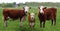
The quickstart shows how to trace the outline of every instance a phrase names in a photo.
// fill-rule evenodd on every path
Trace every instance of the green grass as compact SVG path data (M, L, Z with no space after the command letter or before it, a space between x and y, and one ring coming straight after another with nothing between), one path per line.
M35 26L34 29L31 29L29 26L28 20L26 16L26 21L23 22L23 27L20 27L20 23L19 19L14 21L12 21L8 20L8 27L4 27L4 22L2 18L3 17L2 13L3 9L1 7L0 10L0 31L60 31L60 8L58 6L57 13L57 20L56 18L57 23L56 21L56 26L51 26L51 21L46 21L45 28L40 28L40 23L38 17L37 16L39 15L36 15L35 19L36 18ZM30 11L29 12L39 13L38 12L38 7L32 7Z

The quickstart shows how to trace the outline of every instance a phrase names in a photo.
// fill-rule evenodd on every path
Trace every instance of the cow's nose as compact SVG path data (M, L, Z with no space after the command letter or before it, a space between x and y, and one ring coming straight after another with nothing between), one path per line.
M33 20L33 17L32 18Z
M27 11L26 12L27 14Z
M41 13L39 14L43 14L45 13Z

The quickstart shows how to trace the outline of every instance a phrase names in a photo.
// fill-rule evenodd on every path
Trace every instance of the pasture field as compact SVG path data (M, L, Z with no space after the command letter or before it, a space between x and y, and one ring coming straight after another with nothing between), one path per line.
M40 28L40 23L38 17L38 7L32 7L29 12L32 12L37 13L35 18L36 18L35 26L34 29L31 29L29 26L28 20L26 16L26 20L24 20L23 25L24 26L20 27L20 23L19 19L17 20L12 21L10 18L8 21L8 27L4 27L3 14L2 15L3 11L2 13L3 9L4 8L0 8L0 31L60 31L60 7L57 7L57 15L56 19L57 17L56 22L56 26L52 26L51 23L51 21L46 21L45 28Z

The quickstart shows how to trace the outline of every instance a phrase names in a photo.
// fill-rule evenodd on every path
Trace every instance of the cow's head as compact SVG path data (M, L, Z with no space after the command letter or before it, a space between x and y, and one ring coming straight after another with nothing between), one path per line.
M28 13L29 9L31 9L31 7L26 6L22 8L25 10L25 13Z
M44 14L44 9L48 8L47 7L41 6L42 7L37 7L39 8L39 12L42 14Z
M35 18L36 13L29 13L31 20L34 20Z

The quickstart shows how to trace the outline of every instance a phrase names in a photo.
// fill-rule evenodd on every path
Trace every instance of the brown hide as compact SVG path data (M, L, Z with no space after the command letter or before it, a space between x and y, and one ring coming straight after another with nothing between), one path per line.
M52 22L52 26L54 22L54 26L56 23L56 17L57 9L55 8L48 8L43 10L44 12L44 14L41 14L40 11L38 15L40 22L40 27L42 27L42 23L43 23L43 27L45 27L45 24L46 20L51 20Z

